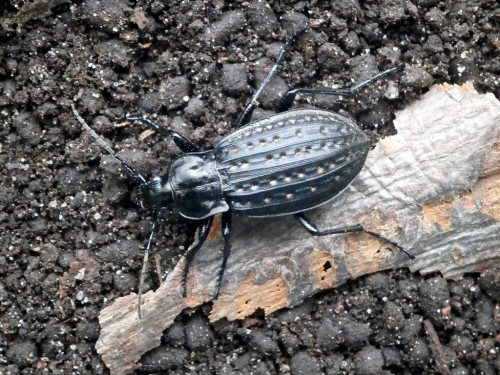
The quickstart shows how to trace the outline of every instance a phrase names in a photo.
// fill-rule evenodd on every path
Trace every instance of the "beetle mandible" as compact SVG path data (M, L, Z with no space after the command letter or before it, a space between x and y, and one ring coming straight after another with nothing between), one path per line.
M338 95L347 97L383 77L403 69L403 64L384 71L350 88L296 88L288 90L278 104L275 115L252 122L249 121L261 94L274 75L286 51L307 28L306 24L291 36L281 49L272 68L238 119L235 131L222 139L213 150L203 151L178 132L161 127L145 117L126 117L131 121L138 121L163 134L169 136L184 153L173 160L166 175L148 180L117 154L85 123L72 104L73 112L81 124L105 150L119 160L122 165L139 184L141 206L153 214L153 223L148 242L146 246L138 293L138 310L140 315L142 288L150 250L160 210L177 209L182 217L199 221L196 241L185 253L182 288L183 297L187 294L187 277L190 263L207 238L214 216L220 213L222 217L222 232L224 243L222 264L217 275L214 299L218 296L222 279L231 248L231 213L253 217L267 217L293 215L312 236L320 236L358 232L364 232L393 245L413 259L413 255L391 240L357 225L319 230L307 217L304 212L321 205L332 199L345 190L363 167L370 147L370 139L354 121L337 113L319 109L306 109L290 110L295 96L299 93Z

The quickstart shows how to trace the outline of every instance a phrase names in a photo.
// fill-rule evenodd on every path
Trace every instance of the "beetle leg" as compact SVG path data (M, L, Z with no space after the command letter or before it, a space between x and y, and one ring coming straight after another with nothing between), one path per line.
M390 74L402 71L405 65L403 64L397 66L379 73L376 75L349 88L330 89L328 88L295 88L287 91L282 98L276 109L277 113L288 111L292 105L296 95L300 93L323 94L346 96L352 96L357 91Z
M286 42L281 49L274 64L266 77L247 105L244 110L239 117L236 124L236 129L249 123L254 110L263 91L270 81L275 74L280 63L284 55L289 48L296 40L302 33L304 33L308 26L308 24L305 24L292 35Z
M364 230L362 226L358 224L353 226L328 229L321 231L316 227L304 213L297 213L293 215L297 218L297 219L310 234L314 236L321 236L337 234L343 234L357 232L363 232Z
M127 120L132 121L138 121L148 126L159 133L171 137L175 143L182 151L186 153L193 152L200 152L199 148L184 136L177 132L160 126L151 120L147 118L143 117L126 117Z
M158 220L158 216L155 210L152 215L153 222L152 226L147 245L144 252L144 256L143 263L140 275L140 279L138 289L138 315L141 319L141 299L143 292L143 287L145 276L147 266L151 247L154 236L154 234Z
M321 236L337 234L343 234L357 232L364 232L380 240L382 240L396 247L401 251L407 255L411 259L415 259L415 256L406 251L404 248L393 241L376 233L367 230L363 228L363 226L359 224L349 227L333 228L320 231L307 217L304 213L298 213L294 215L297 219L310 234L314 236Z
M182 275L182 296L185 297L187 296L187 278L190 265L196 253L202 246L206 240L210 230L213 220L213 216L206 219L199 225L197 233L197 238L195 242L191 246L184 255L186 259Z
M224 241L223 261L221 266L217 274L216 283L216 288L215 293L213 299L217 299L220 289L222 278L224 274L227 262L231 252L231 237L232 217L231 212L227 211L222 213L222 224L221 228Z

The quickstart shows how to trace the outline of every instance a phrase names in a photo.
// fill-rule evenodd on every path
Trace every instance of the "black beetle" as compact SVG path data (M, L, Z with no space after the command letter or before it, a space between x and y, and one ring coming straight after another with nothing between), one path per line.
M258 98L273 76L288 47L307 29L306 25L289 38L281 50L271 70L237 121L237 130L227 136L212 150L202 151L179 133L159 126L146 118L128 117L130 121L139 121L159 132L171 137L179 148L185 153L172 162L166 175L147 180L108 146L83 120L72 105L74 114L87 131L112 155L117 158L132 177L139 183L141 206L153 213L153 225L146 249L139 290L139 309L145 270L157 221L157 214L160 210L176 208L183 217L200 221L196 242L186 251L186 265L183 271L183 296L186 296L186 281L190 262L206 240L215 214L222 213L222 232L224 240L224 250L223 261L217 277L214 298L218 296L222 278L231 247L231 213L253 217L266 217L294 215L309 233L316 236L357 232L364 232L394 245L413 259L413 256L396 243L376 233L366 230L360 225L320 230L305 216L304 212L327 202L342 192L358 174L364 165L370 146L370 139L353 120L331 111L315 109L289 110L297 93L306 93L351 96L354 92L387 75L402 70L403 64L384 71L348 89L310 88L295 88L286 92L275 111L279 114L249 123Z

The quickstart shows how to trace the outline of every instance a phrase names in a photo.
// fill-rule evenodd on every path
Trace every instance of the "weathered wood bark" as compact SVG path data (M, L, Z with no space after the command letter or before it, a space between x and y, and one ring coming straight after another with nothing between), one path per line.
M364 169L344 194L310 215L320 229L357 223L396 241L418 257L412 262L405 255L367 235L359 234L313 238L291 218L260 220L235 218L233 250L224 277L220 296L213 304L210 319L242 319L260 308L268 314L285 307L298 304L318 291L334 287L357 277L382 270L403 267L423 273L440 272L446 277L456 277L464 273L488 268L500 259L500 104L492 94L478 95L471 85L467 84L461 87L445 85L433 87L422 99L398 114L395 121L398 134L382 140L370 154ZM113 374L125 374L135 369L142 354L159 345L162 332L185 307L199 305L210 300L214 290L215 274L220 265L222 244L219 238L206 244L196 258L189 278L189 297L184 300L180 297L180 263L157 291L148 293L143 297L142 320L137 317L137 296L133 294L118 299L100 314L101 336L96 348Z

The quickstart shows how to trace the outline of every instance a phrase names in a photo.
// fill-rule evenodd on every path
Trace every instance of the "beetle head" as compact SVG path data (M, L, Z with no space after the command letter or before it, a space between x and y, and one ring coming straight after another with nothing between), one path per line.
M172 209L174 201L171 187L167 180L160 177L155 177L148 182L140 185L138 189L135 193L133 199L136 202L144 209L150 211L157 211L161 209Z

